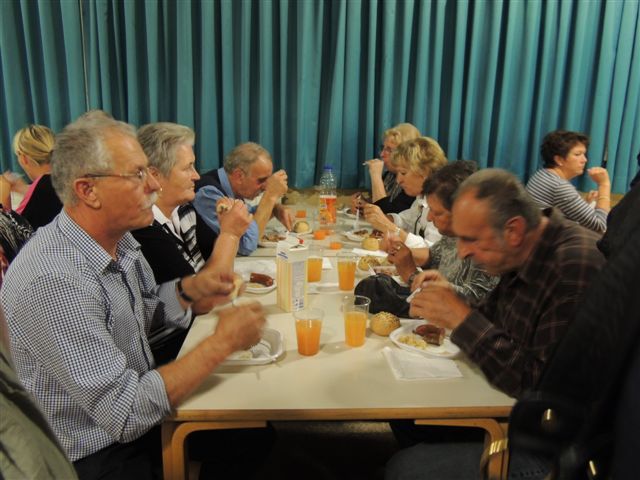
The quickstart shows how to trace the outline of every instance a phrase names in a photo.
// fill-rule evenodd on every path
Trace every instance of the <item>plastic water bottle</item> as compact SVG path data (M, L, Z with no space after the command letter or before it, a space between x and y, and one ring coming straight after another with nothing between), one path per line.
M331 166L325 166L322 174L320 178L319 214L319 221L321 225L335 225L337 216L337 180L334 174Z

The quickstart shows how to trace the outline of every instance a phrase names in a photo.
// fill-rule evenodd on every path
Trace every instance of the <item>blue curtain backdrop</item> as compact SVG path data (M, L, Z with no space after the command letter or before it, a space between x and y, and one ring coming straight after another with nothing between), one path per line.
M241 141L254 140L271 150L277 167L287 168L292 186L305 187L315 184L324 163L336 167L342 188L364 186L369 180L360 162L376 155L382 131L405 120L439 141L450 158L475 159L483 166L500 166L516 172L524 180L539 167L538 145L546 132L558 128L578 130L591 134L590 165L600 165L606 154L614 191L623 192L637 169L634 159L640 149L640 8L638 0L583 1L403 1L220 0L202 1L66 0L4 0L0 2L1 168L19 169L11 149L12 134L28 122L47 124L57 131L88 108L101 108L135 125L156 121L173 121L193 127L197 133L196 153L200 171L219 166L225 153ZM577 185L584 190L594 186L587 178Z

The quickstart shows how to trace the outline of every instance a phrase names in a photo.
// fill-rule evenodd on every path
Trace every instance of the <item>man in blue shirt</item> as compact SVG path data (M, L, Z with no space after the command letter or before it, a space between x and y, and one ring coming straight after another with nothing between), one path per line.
M176 407L231 353L256 344L265 321L263 309L257 302L220 311L216 331L184 357L156 369L147 336L153 325L165 323L185 328L191 319L191 303L208 297L219 303L228 301L233 288L233 273L205 269L197 274L156 285L152 271L129 231L152 223L152 207L160 186L148 172L148 161L130 125L115 121L102 112L89 112L58 134L52 161L52 182L65 208L26 245L7 271L0 297L7 318L16 367L21 382L39 404L81 478L150 478L150 470L156 465L143 457L151 455L147 433Z
M204 173L196 185L197 194L193 203L198 213L217 235L220 229L216 208L217 201L223 197L251 200L263 194L257 207L250 207L250 211L255 218L241 239L238 251L239 255L248 255L256 249L260 238L264 233L267 222L274 216L290 231L293 224L293 214L279 203L280 198L287 192L287 173L283 170L273 173L273 163L268 151L256 143L249 142L238 145L225 157L224 167Z

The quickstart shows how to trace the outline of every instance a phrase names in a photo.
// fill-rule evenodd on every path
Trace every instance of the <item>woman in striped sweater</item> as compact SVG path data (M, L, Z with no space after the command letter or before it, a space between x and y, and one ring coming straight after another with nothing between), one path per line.
M611 188L609 176L606 169L599 167L588 168L587 174L598 185L598 190L590 192L587 196L586 200L582 198L574 186L570 183L571 179L584 173L587 161L586 154L590 139L586 135L576 132L558 130L546 134L540 149L544 164L544 168L536 172L529 181L526 187L529 193L541 208L556 207L568 218L575 221L585 227L598 232L604 232L606 228L606 220L610 207ZM589 204L595 200L595 208Z

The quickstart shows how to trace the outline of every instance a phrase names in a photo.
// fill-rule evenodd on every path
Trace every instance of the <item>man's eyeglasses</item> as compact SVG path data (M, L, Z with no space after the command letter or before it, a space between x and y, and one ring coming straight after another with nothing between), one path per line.
M139 168L136 172L127 174L109 173L99 174L101 173L88 173L81 176L87 178L117 177L124 178L138 179L140 182L144 182L146 180L148 173L148 168L146 167L144 168Z

